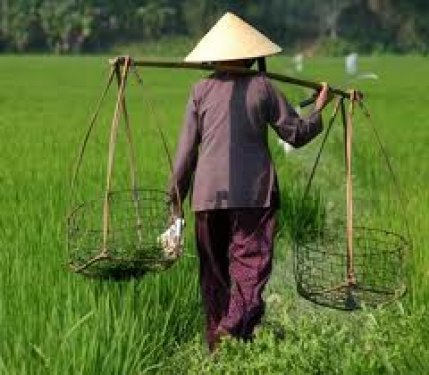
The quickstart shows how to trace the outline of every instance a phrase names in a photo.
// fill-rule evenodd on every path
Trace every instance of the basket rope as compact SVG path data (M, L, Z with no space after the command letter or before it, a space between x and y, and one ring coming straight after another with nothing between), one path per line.
M112 176L117 139L119 122L122 111L121 103L124 101L125 87L127 80L130 63L130 59L127 58L123 67L122 74L117 97L111 128L109 145L107 169L106 184L104 201L103 212L103 243L100 255L107 255L107 241L109 228L110 214L109 197L111 190Z
M178 184L177 180L174 174L173 160L168 144L167 139L161 125L161 121L155 121L157 131L161 139L162 144L165 155L166 155L172 177L173 188L174 188L176 195L176 200L174 203L177 207L176 215L181 216L183 215L182 201ZM141 87L145 87L144 82L137 70L136 66L132 63L131 67L136 78ZM153 117L156 118L156 112L152 100L148 100L150 110Z
M111 67L109 75L106 84L98 101L96 105L96 108L91 117L90 123L85 134L82 142L80 148L79 152L72 174L70 191L68 200L70 204L74 201L74 194L76 189L77 179L82 164L83 158L89 139L93 131L99 115L100 111L105 99L114 79L115 71L114 67ZM69 211L71 211L73 207L68 207Z
M136 224L138 237L140 242L142 241L142 220L140 215L139 202L139 198L137 192L138 184L138 180L136 164L136 155L135 148L132 135L130 123L128 112L126 104L125 92L120 102L122 111L124 116L126 137L129 149L129 155L130 173L132 192L132 198L135 211L136 219ZM121 86L121 75L119 66L115 66L115 73L117 80L118 90Z
M345 148L346 170L346 203L347 209L346 211L347 227L347 282L348 286L355 286L356 282L354 266L353 245L353 191L352 168L352 152L353 122L353 118L355 103L357 99L356 93L353 89L350 93L349 107L347 114L347 120L345 124Z
M345 97L338 97L335 104L333 112L329 120L328 126L312 167L303 195L303 201L307 198L314 179L315 173L320 161L326 143L337 115L339 108L341 111L341 120L343 128L344 140L344 155L346 190L346 212L345 235L346 252L345 265L345 280L339 283L317 291L319 295L345 291L346 295L346 309L353 309L358 307L358 304L352 295L352 291L359 287L362 292L367 288L357 282L355 271L355 256L353 247L354 241L353 202L352 148L353 138L353 121L356 105L357 104L370 124L375 136L376 142L382 154L395 187L401 207L403 220L404 220L407 232L407 240L399 235L395 235L402 240L401 246L409 247L410 239L410 235L404 201L398 180L391 164L387 152L382 143L369 111L364 104L361 94L355 90L349 91L349 104L347 110L344 101ZM298 269L299 254L295 253L294 260L294 272L300 294L317 302L314 298L310 298L310 292L303 289ZM297 245L295 248L298 251Z
M79 266L74 266L70 263L72 270L79 273L84 271L98 261L111 258L109 254L108 245L110 229L111 211L110 199L112 192L112 178L114 169L116 146L120 121L123 115L125 126L125 131L128 148L128 153L132 202L134 209L137 236L140 244L142 242L143 236L143 221L140 214L140 192L138 188L139 185L136 164L136 155L135 148L126 101L126 88L131 68L139 84L143 85L143 81L133 66L133 62L130 57L126 57L122 65L118 63L111 65L110 71L106 85L98 102L94 112L82 143L72 177L70 197L70 202L72 202L76 188L76 184L85 151L90 137L93 131L103 103L115 77L118 85L118 89L110 131L108 150L106 178L102 212L102 236L101 245L99 253ZM177 181L173 173L173 169L172 158L168 146L165 135L158 122L155 125L161 140L162 146L166 155L173 183L173 189L176 196L174 200L176 204L174 214L179 217L183 216L182 206ZM73 212L68 217L70 218Z
M368 108L362 100L358 100L359 107L364 115L375 137L375 139L381 152L393 182L399 201L401 207L402 215L402 220L403 220L407 235L407 239L410 243L411 235L406 206L405 197L400 185L400 183L392 165L388 152L383 143L375 125L373 118Z

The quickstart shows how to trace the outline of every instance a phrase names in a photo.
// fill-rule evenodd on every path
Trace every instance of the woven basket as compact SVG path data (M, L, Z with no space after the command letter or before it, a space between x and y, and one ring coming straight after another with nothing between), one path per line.
M363 227L353 227L354 236L353 240L354 252L353 262L355 283L350 284L347 280L346 233L346 229L342 227L336 232L311 233L300 239L296 239L294 253L295 275L298 293L302 296L318 304L344 310L354 310L365 305L373 307L379 306L399 297L405 292L404 278L402 274L404 255L410 245L403 236L386 230Z
M171 224L169 221L171 217L169 202L170 198L166 192L157 190L146 189L111 192L109 196L110 216L108 233L105 242L102 223L104 198L84 203L74 209L69 217L67 230L68 236L68 246L69 264L72 270L88 276L121 279L141 276L150 271L158 271L170 267L181 255L183 248L183 238L177 239L178 246L172 251L166 251L160 240L160 235L166 231Z

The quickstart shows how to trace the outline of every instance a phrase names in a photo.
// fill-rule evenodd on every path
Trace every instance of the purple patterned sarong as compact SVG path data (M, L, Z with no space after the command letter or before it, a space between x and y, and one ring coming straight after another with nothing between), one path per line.
M251 338L255 326L259 324L264 312L264 303L262 299L262 293L271 272L272 264L273 242L275 231L275 208L246 208L244 209L227 209L202 211L196 212L196 229L197 245L200 261L200 279L202 298L206 316L206 338L211 350L217 342L218 338L216 332L222 330L237 338L247 339Z

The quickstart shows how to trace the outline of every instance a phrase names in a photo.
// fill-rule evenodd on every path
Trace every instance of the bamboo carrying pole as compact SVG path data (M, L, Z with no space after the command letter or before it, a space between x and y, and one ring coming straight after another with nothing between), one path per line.
M214 71L214 70L232 72L251 75L259 73L259 71L245 68L233 67L222 67L211 64L179 62L161 61L131 60L131 64L135 66L156 68L179 69L197 70ZM265 72L266 76L271 79L281 82L287 83L316 90L320 90L322 87L322 83L292 77L277 73ZM350 92L342 89L330 87L330 91L334 94L342 97L348 99L350 98ZM109 60L109 63L113 65L123 65L129 57L124 56L120 56ZM363 96L362 92L356 91L356 95L361 99Z

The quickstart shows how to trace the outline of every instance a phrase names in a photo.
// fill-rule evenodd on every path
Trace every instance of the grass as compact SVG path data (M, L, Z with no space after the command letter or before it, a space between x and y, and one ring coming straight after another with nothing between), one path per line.
M268 310L265 324L252 345L226 341L215 359L207 356L201 337L202 324L197 277L197 263L192 238L192 219L188 212L188 255L165 273L130 282L103 282L91 281L66 272L64 220L66 215L71 168L93 107L106 77L106 57L4 56L0 61L0 269L0 374L86 374L201 373L392 374L425 374L429 372L428 326L429 274L428 232L429 170L427 166L429 137L423 99L426 95L427 60L421 57L376 56L361 59L361 70L378 73L381 80L355 82L365 93L377 127L388 149L405 195L413 248L407 259L407 284L410 292L400 301L380 310L367 310L350 314L320 308L299 298L294 291L289 238L284 230L277 241L275 269L267 290ZM145 88L129 87L129 105L139 142L137 147L141 185L163 188L169 170L153 123L161 123L173 147L176 142L188 93L192 84L204 73L142 70ZM403 232L404 226L393 200L391 185L367 123L357 114L355 125L354 189L358 198L377 203L377 224ZM341 215L343 192L341 129L338 125L333 131L314 182L314 189L322 194L320 201L326 202L328 220ZM77 198L98 198L104 187L107 135L114 97L112 93L101 116L100 125L89 145L77 191ZM272 146L282 188L287 199L282 213L285 223L291 222L294 198L301 195L319 142L286 156L274 142ZM344 81L342 59L322 58L307 61L304 76L339 84ZM119 142L114 187L121 188L128 184L125 142ZM290 58L270 59L272 70L291 73ZM281 86L295 102L308 94L300 89ZM148 103L156 108L153 115Z

